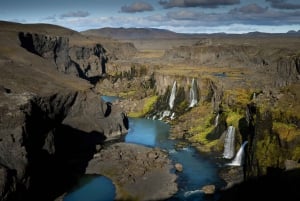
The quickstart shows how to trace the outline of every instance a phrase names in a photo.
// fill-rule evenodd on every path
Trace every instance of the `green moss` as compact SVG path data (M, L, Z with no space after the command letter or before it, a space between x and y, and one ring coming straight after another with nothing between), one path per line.
M152 110L154 106L158 99L158 96L150 96L152 97L148 97L144 99L144 106L142 110L143 111L136 112L132 112L128 114L128 116L133 117L142 117L144 116Z
M229 104L233 105L236 107L243 107L251 101L251 97L254 91L255 90L250 89L236 88L233 90L228 90L224 91L224 99L230 102Z
M211 149L212 148L217 145L219 140L208 140L207 136L214 130L215 126L212 124L211 123L211 119L215 118L214 117L214 114L210 113L202 113L200 118L199 119L197 126L193 127L192 126L189 130L189 133L192 133L192 137L188 139L194 143L198 143L202 145L201 150L204 151L210 151ZM205 108L202 112L207 111L208 108Z
M292 160L299 161L300 159L300 147L299 146L297 147L293 150L292 149L291 158Z
M259 140L256 145L255 154L256 158L261 169L262 173L266 173L268 167L283 167L284 161L284 156L285 152L284 151L280 146L278 141L276 135L270 135L265 134L263 139Z
M135 95L137 92L136 90L132 90L132 91L121 92L119 93L119 97L126 98L128 98Z
M239 122L242 117L243 119L244 114L243 116L239 111L235 112L231 110L228 110L225 112L227 117L226 119L227 125L231 126L229 125L231 125L235 127L236 128L240 127L239 126Z
M299 138L300 136L300 130L293 124L289 124L278 122L273 122L273 131L277 133L282 141L283 140L284 140L288 142L292 141L296 138Z
M184 113L188 107L189 105L189 103L185 100L184 100L181 102L177 105L176 104L175 110L176 114L180 114L179 115Z
M190 130L191 132L196 133L191 139L193 142L197 142L204 145L209 143L211 142L207 139L207 135L213 131L214 127L215 126L209 126L207 127L202 125L198 125L200 126L194 127Z

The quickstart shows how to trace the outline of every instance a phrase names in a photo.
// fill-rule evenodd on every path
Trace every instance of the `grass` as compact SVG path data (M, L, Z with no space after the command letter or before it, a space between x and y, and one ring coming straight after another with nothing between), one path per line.
M245 107L251 100L251 95L253 94L254 90L250 89L240 88L236 88L232 90L228 90L224 91L224 99L228 101L231 105L234 104L236 108L237 107Z
M211 122L215 115L211 112L211 104L206 104L193 108L193 109L197 116L197 119L191 118L191 125L192 125L189 130L189 132L192 136L188 140L194 143L199 143L201 146L201 150L204 151L210 151L212 147L213 147L218 144L218 140L215 140L211 141L207 139L207 136L213 131L215 127L214 126Z
M239 120L245 116L241 114L242 113L231 111L233 110L229 110L227 111L226 112L226 117L227 115L226 121L228 126L232 125L233 126L236 128L238 128L239 124Z
M163 56L165 52L164 50L142 50L140 51L139 51L135 57L140 59L144 59L159 58Z
M137 92L136 90L132 90L130 91L121 92L117 95L120 97L123 98L128 98L135 95Z
M156 102L157 102L158 96L150 96L152 97L148 97L143 100L144 102L144 106L142 110L143 111L135 112L130 112L128 115L128 116L133 117L142 117L146 115L147 113L151 111Z

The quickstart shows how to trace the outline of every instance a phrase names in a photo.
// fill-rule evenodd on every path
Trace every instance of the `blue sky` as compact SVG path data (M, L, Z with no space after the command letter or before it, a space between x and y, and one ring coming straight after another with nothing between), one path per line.
M1 0L0 13L0 20L11 21L23 23L47 23L59 25L80 31L105 27L146 27L166 29L177 32L188 33L214 33L218 32L235 33L243 33L257 31L275 33L279 33L286 32L290 30L300 30L300 0L141 0L111 0L109 1L99 0L14 0Z

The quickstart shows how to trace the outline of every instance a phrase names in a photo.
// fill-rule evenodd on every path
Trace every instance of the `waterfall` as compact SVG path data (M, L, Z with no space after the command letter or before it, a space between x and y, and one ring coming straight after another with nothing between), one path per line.
M194 107L198 102L197 98L198 100L197 88L197 84L194 78L192 80L192 84L190 90L190 103L189 107Z
M218 113L215 119L214 125L216 126L214 127L217 127L219 122L219 113Z
M249 142L247 141L245 141L240 148L232 162L227 165L234 166L241 166L243 163L244 153L244 149L245 145Z
M227 159L231 159L234 155L234 151L235 137L235 128L233 126L229 126L226 133L225 138L224 148L223 157Z
M174 81L173 86L171 92L170 98L169 99L169 103L170 109L173 109L174 105L175 98L176 94L176 83L177 85L176 81Z

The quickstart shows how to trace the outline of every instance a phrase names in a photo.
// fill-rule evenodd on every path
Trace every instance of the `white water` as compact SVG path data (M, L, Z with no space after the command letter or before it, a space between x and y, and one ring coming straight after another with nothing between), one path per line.
M190 90L190 103L189 107L194 107L198 102L197 97L198 99L197 88L197 84L194 78L192 80L192 84Z
M167 110L166 110L161 113L163 114L160 114L160 116L159 120L163 120L165 117L169 117L171 115L171 111Z
M215 120L214 124L216 128L217 127L219 123L219 113L218 113L215 119Z
M233 158L233 157L235 153L234 154L235 137L235 128L233 126L229 126L226 133L225 138L224 149L223 156L224 158L229 159Z
M169 100L169 106L171 110L173 109L174 105L175 98L176 94L176 83L177 85L176 81L174 81L171 93Z
M232 162L227 165L234 166L241 166L243 164L244 152L244 148L245 146L248 142L249 141L245 141L241 146L235 157Z
M203 193L202 190L198 189L197 190L189 191L188 191L184 193L184 197L188 197L195 194L199 193Z

